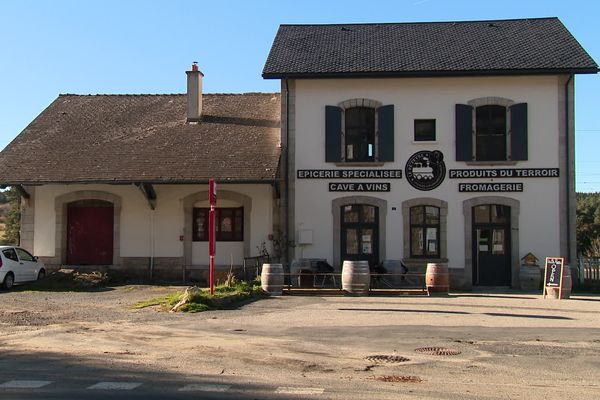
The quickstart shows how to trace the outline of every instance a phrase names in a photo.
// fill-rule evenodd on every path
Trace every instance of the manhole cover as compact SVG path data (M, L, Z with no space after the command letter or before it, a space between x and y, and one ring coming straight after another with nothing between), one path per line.
M420 377L416 376L404 375L386 375L382 376L377 376L370 378L378 381L389 382L400 382L419 383L423 381Z
M410 361L408 358L402 356L394 355L372 355L365 357L365 359L371 361L381 363L398 363Z
M447 355L445 356L456 355L461 354L461 351L455 349L440 347L422 347L424 348L419 348L415 349L415 352L423 354L434 355Z

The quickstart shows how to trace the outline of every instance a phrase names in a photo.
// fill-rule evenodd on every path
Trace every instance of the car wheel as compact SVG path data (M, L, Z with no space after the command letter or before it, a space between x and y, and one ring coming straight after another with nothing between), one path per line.
M14 276L12 273L8 273L5 277L4 281L2 286L6 289L9 290L13 287L14 283Z
M45 278L46 274L44 269L40 269L40 271L38 273L37 280L41 280Z

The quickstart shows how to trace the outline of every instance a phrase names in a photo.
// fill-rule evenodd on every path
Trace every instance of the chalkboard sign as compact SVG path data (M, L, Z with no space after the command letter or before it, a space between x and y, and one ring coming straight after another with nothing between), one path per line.
M545 263L544 288L543 297L546 297L548 287L559 287L559 294L558 298L560 299L562 295L563 268L564 262L564 258L547 257Z

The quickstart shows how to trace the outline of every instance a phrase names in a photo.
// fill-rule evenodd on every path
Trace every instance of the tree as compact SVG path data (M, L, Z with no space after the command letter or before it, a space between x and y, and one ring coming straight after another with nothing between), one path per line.
M7 244L18 245L20 241L20 219L21 215L20 208L20 196L17 190L11 187L10 189L4 192L4 194L10 206L6 214L4 238L2 240L2 244Z
M594 256L600 256L600 254L592 254L598 251L597 241L600 240L600 193L577 193L577 238L578 254Z

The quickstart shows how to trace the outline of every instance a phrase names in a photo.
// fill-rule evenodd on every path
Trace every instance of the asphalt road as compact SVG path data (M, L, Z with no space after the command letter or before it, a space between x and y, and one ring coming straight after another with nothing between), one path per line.
M171 314L152 309L133 311L130 304L166 293L176 288L135 286L90 293L0 293L0 386L0 399L352 399L598 399L600 392L600 296L576 296L570 301L542 300L540 296L517 294L460 294L442 298L410 297L285 297L256 301L236 310L189 314ZM432 355L415 351L426 346L454 350L455 355Z

